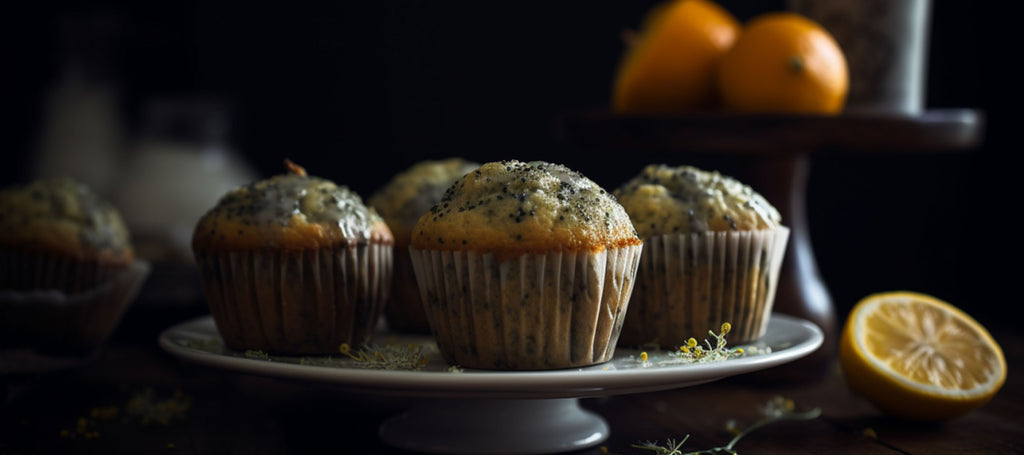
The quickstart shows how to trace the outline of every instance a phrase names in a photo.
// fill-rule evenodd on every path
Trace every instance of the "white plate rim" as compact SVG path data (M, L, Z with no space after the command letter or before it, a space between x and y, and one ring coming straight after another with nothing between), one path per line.
M814 323L788 315L772 313L767 330L760 343L772 347L772 352L707 363L615 369L608 366L623 362L633 362L640 350L617 348L611 362L584 368L538 371L502 371L466 370L462 372L386 370L307 365L212 352L185 345L189 340L220 340L212 316L208 315L181 322L162 331L157 340L163 349L182 360L239 373L289 380L317 382L380 393L427 397L439 396L452 397L528 398L579 397L637 393L686 387L778 366L811 354L821 346L824 340L823 332Z

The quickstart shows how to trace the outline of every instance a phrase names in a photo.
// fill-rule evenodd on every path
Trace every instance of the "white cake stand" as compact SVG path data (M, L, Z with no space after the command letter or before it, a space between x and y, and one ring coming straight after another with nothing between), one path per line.
M822 331L811 322L780 314L772 314L766 334L756 344L747 346L748 355L710 363L678 363L665 352L651 352L647 364L639 361L639 351L619 348L610 362L589 367L563 370L518 372L473 370L451 371L438 354L420 370L383 370L350 367L343 364L310 365L309 358L290 357L252 358L224 347L212 317L207 316L177 324L161 333L158 342L163 349L184 360L237 372L268 377L333 384L349 389L419 398L407 410L382 423L378 435L387 445L420 452L464 454L479 453L518 454L543 454L580 450L598 445L608 438L610 429L602 417L581 407L579 398L648 392L688 387L784 364L808 355L820 347L824 339ZM436 349L432 338L403 336L381 333L374 339L378 344L391 343L410 344Z

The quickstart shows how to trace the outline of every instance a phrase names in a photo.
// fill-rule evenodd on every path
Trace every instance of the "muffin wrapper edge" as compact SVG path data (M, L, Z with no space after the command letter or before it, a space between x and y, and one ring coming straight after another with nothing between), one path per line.
M752 342L764 335L772 311L780 272L789 235L788 227L781 226L772 230L732 232L715 232L654 236L646 240L638 272L631 309L624 324L619 344L633 347L653 343L672 349L692 337L701 340L711 330L717 333L726 321L733 327L727 337L732 344Z
M540 370L586 366L602 363L611 359L628 305L642 248L638 245L596 252L563 252L529 253L510 260L498 261L493 254L469 251L426 250L410 249L415 274L430 326L442 354L448 363L468 368L503 370Z
M407 334L430 334L430 328L418 288L408 248L396 248L394 255L394 268L391 292L383 310L387 328L393 332Z
M37 348L54 354L77 354L88 353L103 344L118 326L126 311L137 295L150 272L152 266L146 261L137 259L115 274L111 274L107 280L88 290L71 294L55 290L22 291L14 290L0 291L0 331L4 346Z
M388 297L392 274L392 246L384 244L363 244L352 247L346 246L317 250L272 251L268 250L196 253L203 291L220 334L228 347L238 350L256 350L285 355L313 355L338 353L342 342L357 347L369 341L378 319L383 303Z
M43 253L15 248L3 247L0 251L0 288L24 291L47 290L52 289L71 294L76 294L86 292L112 280L133 264L130 262L114 262L97 259L78 259L67 255L51 253Z

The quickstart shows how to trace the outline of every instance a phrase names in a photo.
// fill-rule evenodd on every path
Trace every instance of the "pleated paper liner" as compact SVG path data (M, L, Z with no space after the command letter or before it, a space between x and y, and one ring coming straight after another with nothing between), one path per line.
M0 290L0 339L4 347L30 348L57 355L77 355L90 353L104 343L118 326L127 309L133 301L150 271L150 264L142 260L136 260L115 274L111 274L105 281L87 290L71 293L54 289L46 290Z
M447 362L460 367L497 370L543 370L584 366L602 363L612 358L627 307L642 249L639 245L598 252L552 252L544 254L529 253L510 260L497 261L492 253L410 249L417 281L436 343Z
M383 302L387 299L392 277L392 245L362 244L317 250L269 250L206 252L196 254L200 279L212 316L227 347L238 350L257 350L279 355L314 355L337 354L342 343L357 347L368 341L377 322Z
M393 284L389 298L383 310L387 329L395 333L414 334L430 334L430 328L418 288L410 256L407 247L401 248L396 248L394 259L394 277Z
M717 333L724 321L733 325L727 340L732 345L752 342L764 335L774 302L778 280L789 234L789 228L780 227L773 230L733 232L712 232L656 236L646 239L637 275L637 281L619 342L621 346L636 347L653 344L672 349L692 337L702 341L711 329Z

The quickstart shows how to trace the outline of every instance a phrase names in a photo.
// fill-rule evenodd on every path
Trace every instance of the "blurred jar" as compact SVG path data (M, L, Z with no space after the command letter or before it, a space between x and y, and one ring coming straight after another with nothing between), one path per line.
M120 172L119 182L114 200L123 213L141 257L156 261L193 262L190 245L192 232L200 217L230 190L255 180L257 175L252 166L231 148L229 142L229 115L224 104L215 99L171 97L152 101L144 107L140 132Z
M927 64L931 19L932 0L787 0L788 8L820 23L832 33L847 57L850 73L850 90L846 111L918 116L926 107Z
M92 190L105 197L110 197L110 192L124 148L126 131L121 106L122 101L121 84L117 58L118 40L122 36L124 23L121 17L114 13L70 13L60 16L57 25L57 74L44 96L39 136L31 163L33 178L70 177L88 185Z

